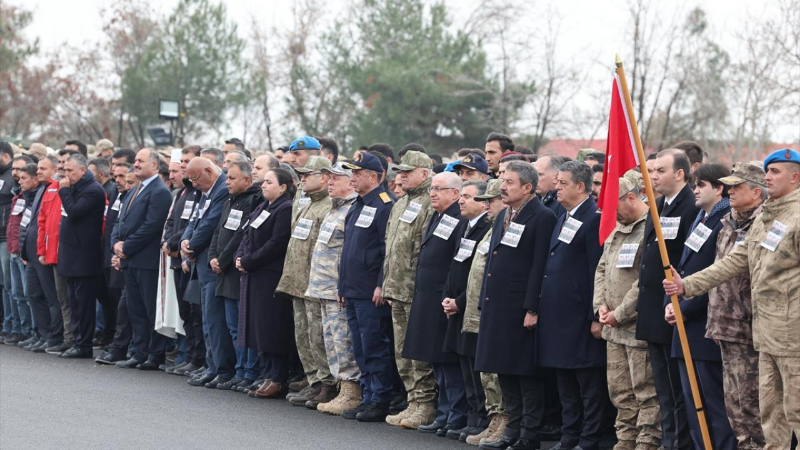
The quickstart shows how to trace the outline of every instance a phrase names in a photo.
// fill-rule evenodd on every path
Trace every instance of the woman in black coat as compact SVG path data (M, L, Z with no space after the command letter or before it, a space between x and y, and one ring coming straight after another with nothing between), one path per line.
M267 200L253 210L245 227L244 236L235 257L236 268L241 272L240 314L238 336L238 345L244 347L257 347L263 354L268 371L264 382L253 395L259 397L276 397L285 392L288 373L289 355L295 352L294 329L292 303L287 299L275 296L275 290L282 274L285 256L290 236L292 201L295 191L291 175L283 169L276 169L266 173L262 188L263 198Z

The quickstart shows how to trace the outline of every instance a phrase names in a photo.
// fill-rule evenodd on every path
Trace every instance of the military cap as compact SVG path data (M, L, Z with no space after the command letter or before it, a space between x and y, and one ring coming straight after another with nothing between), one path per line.
M640 171L635 169L631 169L624 174L622 178L624 178L631 182L633 187L637 188L641 192L644 188L644 184L642 175Z
M297 139L292 142L289 148L289 151L306 150L320 150L321 148L320 142L314 137L306 136Z
M766 171L769 164L779 162L790 162L800 164L800 152L787 148L783 149L777 150L768 155L764 162L764 171Z
M490 200L497 197L501 195L500 188L502 180L498 179L492 179L488 181L486 190L484 194L475 196L475 200Z
M596 150L592 148L585 148L580 150L577 154L575 160L583 162L585 157L590 154L594 153L598 153L598 150Z
M410 171L417 168L431 169L433 166L433 162L427 154L416 151L407 151L403 157L400 164L393 169L396 171Z
M324 168L329 168L331 164L327 157L320 156L311 156L304 167L298 167L294 170L301 174L310 173L321 170Z
M383 167L380 160L374 155L368 152L360 152L354 160L343 164L343 167L347 169L356 170L367 169L379 173L383 173Z
M751 182L759 185L765 188L765 172L760 166L747 162L738 162L735 165L731 175L719 179L720 182L726 185L731 186L738 185L747 182Z
M335 175L341 175L349 177L353 176L352 175L352 170L344 167L343 163L336 163L334 166L324 167L319 170L323 171L328 172Z
M102 139L96 142L95 148L98 153L109 149L114 149L114 144L108 139Z
M484 158L479 155L475 154L470 154L465 156L461 161L456 163L453 167L456 171L461 167L465 167L471 169L476 170L484 174L488 174L488 164Z

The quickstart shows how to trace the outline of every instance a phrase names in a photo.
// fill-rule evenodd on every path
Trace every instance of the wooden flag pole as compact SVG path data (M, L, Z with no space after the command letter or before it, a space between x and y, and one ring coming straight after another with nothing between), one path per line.
M616 54L616 71L619 77L638 157L649 205L650 212L653 222L666 279L673 281L669 258L661 229L660 220L650 179L647 169L645 157L638 129L621 59ZM684 322L677 295L671 295L671 302L673 307L681 345L687 370L698 420L701 429L705 450L713 450L697 381L693 362L686 334Z

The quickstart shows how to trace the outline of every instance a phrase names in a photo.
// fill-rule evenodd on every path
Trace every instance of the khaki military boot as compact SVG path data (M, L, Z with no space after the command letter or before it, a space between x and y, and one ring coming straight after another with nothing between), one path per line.
M490 436L483 439L478 443L482 446L485 443L498 441L504 436L504 432L508 423L509 418L507 414L497 414L498 418L497 427L494 432Z
M500 420L500 414L494 414L487 428L482 432L476 435L468 436L466 440L468 444L477 446L481 443L482 439L487 438L493 434L496 430Z
M357 408L361 403L362 398L361 387L357 382L347 381L342 381L340 387L339 395L333 400L327 403L322 403L317 406L317 410L326 413L334 415L340 415L345 411Z
M417 429L422 425L426 425L432 423L435 419L435 408L433 402L427 402L425 403L416 403L417 407L415 411L408 418L401 420L400 426L407 429Z
M394 426L401 426L401 421L408 418L417 410L417 403L412 401L413 402L409 402L407 408L399 413L392 415L387 416L385 420L387 424Z

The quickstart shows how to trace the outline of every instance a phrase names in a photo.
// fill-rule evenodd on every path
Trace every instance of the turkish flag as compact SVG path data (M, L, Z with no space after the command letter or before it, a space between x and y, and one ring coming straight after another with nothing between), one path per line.
M613 82L611 108L609 116L609 125L603 181L599 197L598 206L602 211L599 232L599 239L601 246L616 226L617 208L619 200L619 179L629 170L640 165L627 109L618 75L615 73Z

